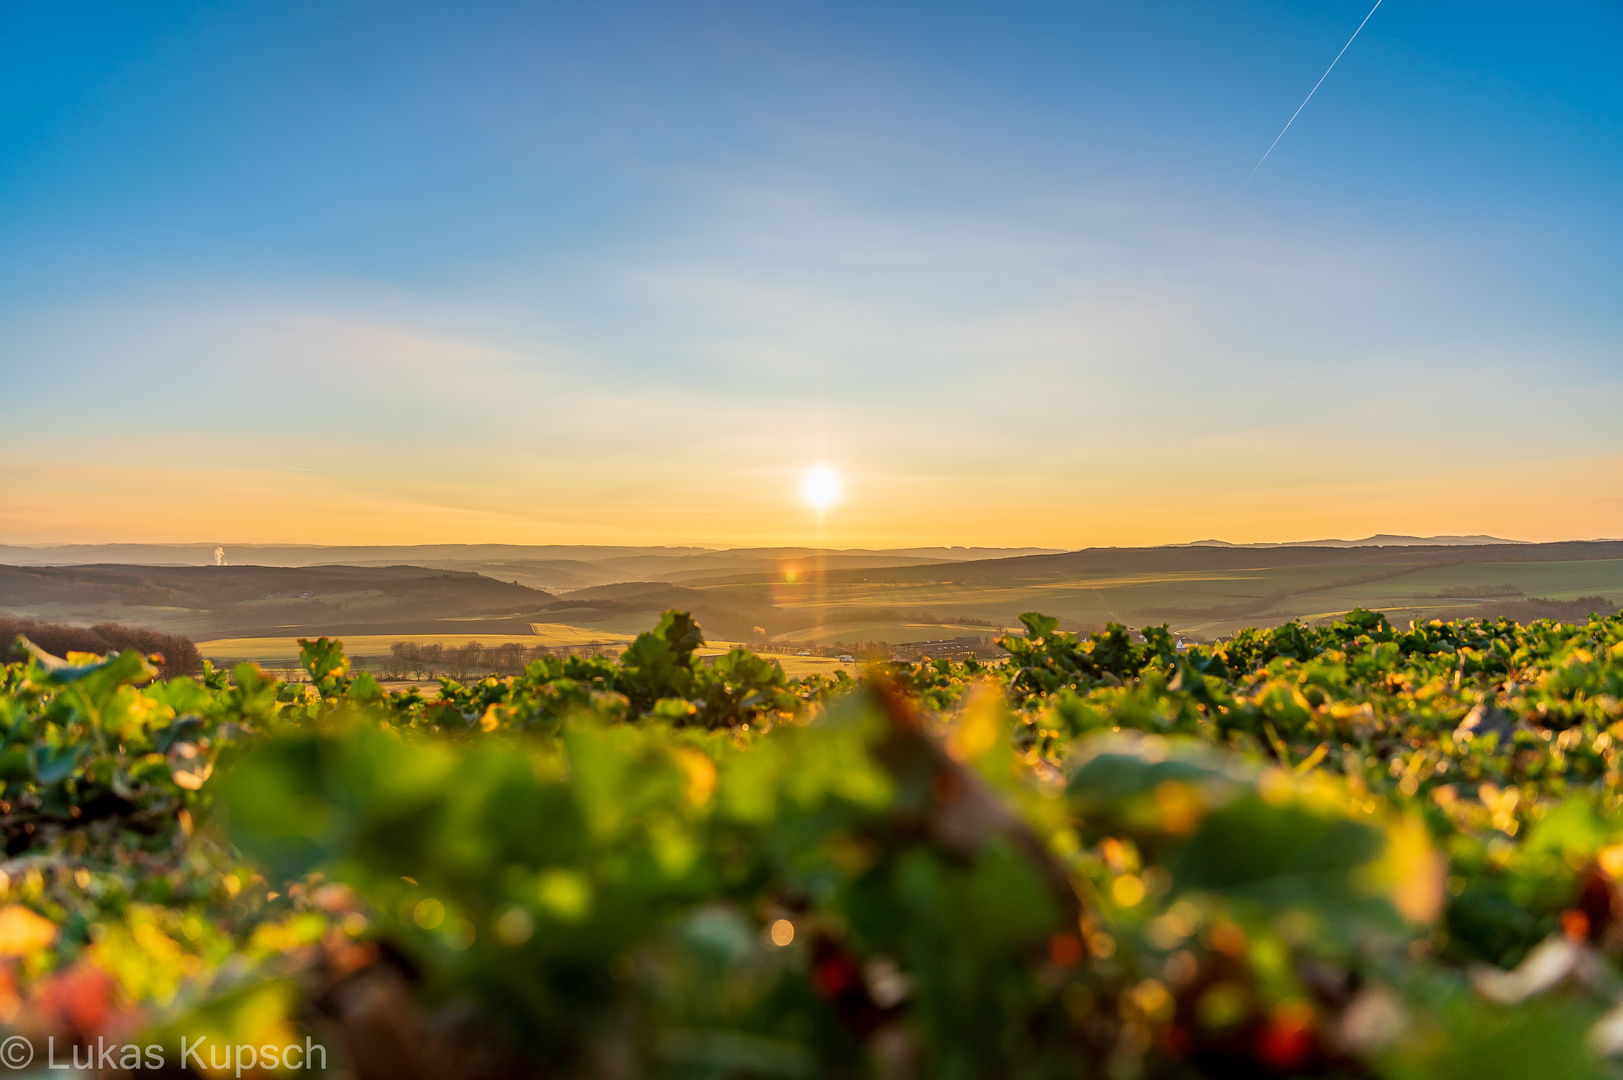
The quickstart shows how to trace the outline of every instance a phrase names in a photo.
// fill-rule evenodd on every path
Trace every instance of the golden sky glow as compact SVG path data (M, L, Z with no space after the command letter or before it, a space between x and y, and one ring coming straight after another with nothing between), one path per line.
M497 463L466 478L422 459L348 460L350 467L317 474L203 463L184 466L182 484L167 464L118 464L110 449L107 464L39 465L9 461L0 540L11 543L158 541L333 543L566 543L754 545L816 543L818 515L799 498L797 466L737 467L724 452L679 466L641 468L633 484L606 464L595 471L589 463L553 474ZM1364 458L1361 470L1378 475L1325 476L1322 467L1279 468L1272 477L1228 481L1162 461L1165 475L1077 479L1059 467L1013 476L996 472L849 472L842 500L823 515L821 541L832 546L989 545L1070 547L1167 543L1215 537L1237 542L1363 536L1379 531L1423 535L1470 532L1533 540L1618 535L1623 456L1508 462L1488 473L1464 464L1405 469L1401 450Z
M1078 375L1058 364L1079 316L1061 309L1024 328L1026 354L954 379L908 383L877 377L806 386L803 370L760 362L717 390L620 377L574 346L426 329L423 320L222 305L189 314L157 307L96 321L40 317L12 340L129 360L76 385L72 415L40 403L12 412L0 440L0 542L573 543L890 546L949 544L1070 547L1178 542L1214 537L1236 542L1402 534L1486 533L1527 540L1623 535L1623 462L1609 413L1618 381L1608 373L1576 399L1533 369L1476 360L1477 382L1412 369L1408 355L1367 362L1355 377L1234 368L1210 374L1146 363ZM901 303L895 315L943 348L973 336L982 317L941 316L942 327ZM801 495L808 461L839 471L839 499L820 517ZM21 401L45 402L61 388L44 365L11 381ZM1143 349L1130 318L1109 332L1113 347ZM790 312L775 308L757 334L765 350ZM1498 429L1536 433L1548 422L1563 434L1500 440L1483 434ZM1170 339L1193 349L1201 318Z
M60 5L36 5L8 40L19 105L0 147L0 542L775 544L1052 546L1482 533L1533 540L1623 535L1623 199L1623 100L1605 83L1616 18L1591 4L1479 26L1465 39L1445 20L1376 19L1240 192L1238 188L1348 26L1336 7L1147 5L953 8L919 35L899 10L804 4L559 15L547 5L400 13L381 36L375 20L339 2L321 34L287 34L278 6L150 5L92 29ZM820 461L839 473L839 496L820 509L801 497L806 468Z

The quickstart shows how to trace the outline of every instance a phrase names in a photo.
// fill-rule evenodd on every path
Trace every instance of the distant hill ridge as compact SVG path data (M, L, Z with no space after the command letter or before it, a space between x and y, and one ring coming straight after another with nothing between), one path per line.
M403 545L233 544L203 542L164 544L122 543L90 544L0 544L0 564L33 565L119 564L124 565L212 565L218 547L229 563L266 566L387 564L392 565L421 565L419 559L518 559L583 560L642 558L727 557L803 558L819 552L830 556L905 558L933 561L952 561L1061 552L1065 548L1030 546L1002 547L947 545L882 548L818 548L796 545L771 546L595 545L437 544Z
M1509 543L1358 545L1349 544L1213 545L1175 545L1135 548L1091 548L1055 555L1041 555L924 566L901 566L879 569L833 569L811 576L830 581L889 583L948 581L961 584L1145 572L1215 571L1294 566L1358 566L1360 574L1376 573L1383 566L1396 570L1424 565L1511 562L1517 563L1623 559L1623 543L1595 541L1565 541L1550 543Z
M868 553L823 553L804 559L805 550L615 554L595 562L520 558L444 559L439 566L164 566L140 565L0 566L0 614L66 625L117 623L204 639L404 635L533 637L542 623L625 635L647 629L667 607L690 610L714 641L745 641L796 633L808 641L915 641L971 625L992 630L1013 626L1020 611L1043 610L1068 621L1067 630L1095 629L1110 621L1146 626L1168 620L1177 632L1208 637L1298 617L1312 623L1359 605L1387 612L1395 622L1452 611L1517 618L1572 618L1616 610L1613 598L1623 596L1623 542L1499 543L1382 543L1376 536L1365 542L1265 545L1206 544L1079 551L947 560Z
M1391 534L1377 534L1362 539L1354 540L1329 539L1283 542L1263 542L1239 544L1215 539L1208 539L1175 546L1182 547L1209 547L1257 549L1295 547L1327 547L1342 548L1361 547L1465 546L1527 544L1532 542L1481 535L1443 535L1427 537Z

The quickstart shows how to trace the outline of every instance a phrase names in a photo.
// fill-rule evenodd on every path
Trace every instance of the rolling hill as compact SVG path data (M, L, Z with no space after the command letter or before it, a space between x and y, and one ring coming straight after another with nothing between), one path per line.
M925 552L813 552L803 549L590 549L592 560L576 560L577 580L595 582L556 592L537 588L505 563L499 573L405 565L223 566L0 566L0 614L83 624L109 621L190 635L197 639L312 636L534 635L537 627L574 627L589 635L634 635L672 606L692 611L713 640L821 643L896 640L899 634L937 638L956 631L992 637L1032 609L1056 615L1066 629L1085 630L1113 621L1138 626L1163 623L1191 638L1223 636L1243 626L1330 619L1357 605L1382 610L1393 619L1489 615L1580 618L1590 609L1612 611L1623 594L1623 542L1466 543L1096 548L1062 553L996 548L994 558L955 548L955 559L927 559Z

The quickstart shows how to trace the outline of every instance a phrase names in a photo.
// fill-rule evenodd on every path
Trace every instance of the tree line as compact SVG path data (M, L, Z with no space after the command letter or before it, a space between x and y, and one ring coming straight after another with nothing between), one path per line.
M107 622L88 627L57 624L31 619L0 617L0 663L26 660L27 654L16 642L21 635L52 656L65 657L70 651L103 655L133 649L148 655L157 654L162 657L160 675L164 678L195 674L201 670L201 657L195 644L187 637Z
M601 655L613 658L619 655L619 642L592 642L558 646L532 645L516 642L488 645L475 640L459 645L436 642L429 643L398 641L391 644L386 674L395 677L431 677L443 674L464 678L471 674L516 675L522 673L529 662L545 657Z

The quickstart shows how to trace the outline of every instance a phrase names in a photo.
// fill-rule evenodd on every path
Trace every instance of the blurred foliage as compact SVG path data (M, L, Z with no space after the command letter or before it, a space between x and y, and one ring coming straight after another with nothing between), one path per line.
M522 674L394 692L352 668L336 640L303 642L308 685L279 682L252 665L165 680L143 654L30 656L0 671L0 767L7 861L0 865L0 1022L43 1047L139 1036L177 1054L181 1038L286 1049L323 1042L330 1074L364 1077L1392 1077L1617 1077L1623 1044L1623 800L1615 741L1623 736L1623 616L1577 624L1464 621L1393 628L1382 615L1358 610L1330 624L1244 631L1218 646L1184 648L1162 626L1073 636L1035 612L1003 643L1008 659L877 665L864 679L786 679L777 664L742 650L700 659L701 631L688 614L670 611L618 659L538 658Z

